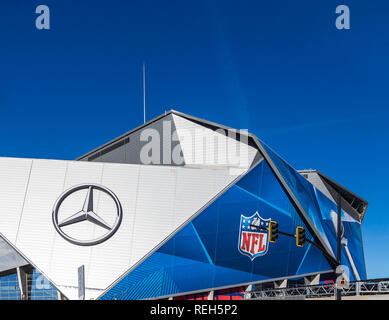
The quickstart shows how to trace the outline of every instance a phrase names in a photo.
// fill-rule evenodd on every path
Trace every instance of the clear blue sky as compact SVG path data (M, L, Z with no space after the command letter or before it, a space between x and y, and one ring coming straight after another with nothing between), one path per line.
M250 130L274 149L297 169L316 168L369 201L369 208L363 224L364 247L369 278L389 277L389 216L387 210L388 195L389 117L389 1L330 0L240 1L213 0L181 1L118 0L104 1L3 0L1 4L0 25L0 156L73 159L143 122L141 66L143 60L147 65L147 118L151 119L169 109L174 109L233 127ZM51 30L36 30L35 25L35 7L40 4L48 5L51 10ZM351 11L351 30L335 29L335 7L340 4L348 4Z

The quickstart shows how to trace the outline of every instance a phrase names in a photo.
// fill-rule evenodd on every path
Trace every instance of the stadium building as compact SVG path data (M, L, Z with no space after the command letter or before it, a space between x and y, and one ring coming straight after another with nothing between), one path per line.
M361 226L367 207L367 202L317 170L297 171L253 134L233 129L172 110L72 161L36 159L0 158L0 299L7 299L241 299L247 290L264 288L270 283L274 286L283 286L295 282L321 283L332 280L337 266L337 216L341 211L341 262L349 271L350 281L367 279L362 242ZM304 227L309 242L298 248L295 237L280 234L276 242L270 242L267 231L270 221L276 221L282 233L294 235L297 227Z

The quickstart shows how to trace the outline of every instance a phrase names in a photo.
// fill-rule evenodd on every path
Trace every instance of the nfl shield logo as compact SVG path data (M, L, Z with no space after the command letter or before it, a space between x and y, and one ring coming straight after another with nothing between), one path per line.
M239 238L238 249L240 253L249 257L253 260L258 256L262 256L266 254L268 249L268 234L267 230L258 228L255 227L268 228L271 218L263 219L257 211L253 216L247 217L241 214L240 225Z

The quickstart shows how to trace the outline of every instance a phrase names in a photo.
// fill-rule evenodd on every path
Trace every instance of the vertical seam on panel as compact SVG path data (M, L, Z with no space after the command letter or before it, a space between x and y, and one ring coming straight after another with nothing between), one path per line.
M53 235L51 251L50 255L49 270L51 273L52 259L54 251L55 244L56 232L54 232ZM66 162L66 166L65 171L63 182L62 188L62 192L64 192L66 179L68 170L68 162Z
M131 237L130 256L129 265L131 265L132 256L133 252L133 242L134 236L135 224L137 212L137 207L139 191L140 180L140 176L142 168L142 166L139 166L138 173L137 186L136 191L136 195L134 209L134 214L132 224Z
M90 266L91 266L93 252L94 246L91 246L90 249L90 255L88 263L88 271L90 270ZM103 180L104 171L105 167L105 163L102 163L102 169L101 174L100 183L102 186ZM99 205L101 197L101 193L99 193L98 198L97 204ZM85 274L85 283L89 282L87 281L89 273L87 274ZM93 232L93 236L94 238L96 226L94 226ZM86 284L85 285L85 289L87 289L88 288ZM98 205L97 208L98 210Z
M17 244L18 236L20 227L23 214L25 203L29 187L30 180L32 169L33 164L34 160L31 160L31 162L28 179L27 182L26 189L23 201L23 203L20 216L17 230L15 238L15 245Z

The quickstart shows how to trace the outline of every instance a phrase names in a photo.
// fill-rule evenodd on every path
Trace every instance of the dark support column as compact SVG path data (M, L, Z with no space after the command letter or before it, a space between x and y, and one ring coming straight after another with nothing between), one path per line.
M340 193L339 192L338 203L338 207L337 226L337 260L339 267L341 264L341 204L342 198ZM336 288L336 300L341 300L341 290L340 288ZM339 276L337 273L337 277Z

